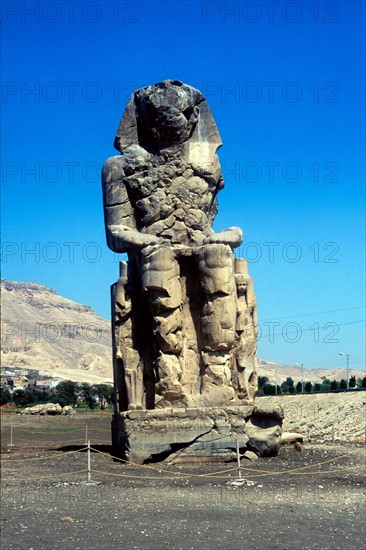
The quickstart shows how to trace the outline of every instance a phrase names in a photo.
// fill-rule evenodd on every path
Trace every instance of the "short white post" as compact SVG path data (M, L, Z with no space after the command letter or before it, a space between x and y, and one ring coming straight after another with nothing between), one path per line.
M237 456L238 472L238 476L240 480L241 478L241 465L240 460L239 445L238 438L236 441Z
M11 424L10 429L10 443L8 443L8 446L14 446L13 441L13 427Z
M88 448L87 451L87 481L90 482L91 478L91 457L90 444L90 440L88 440L87 443Z

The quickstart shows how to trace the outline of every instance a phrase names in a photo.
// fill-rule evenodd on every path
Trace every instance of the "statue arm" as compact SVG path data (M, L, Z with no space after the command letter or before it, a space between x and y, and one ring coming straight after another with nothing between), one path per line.
M204 244L211 244L216 243L227 244L232 248L236 248L242 244L243 240L243 231L238 227L234 226L216 233L213 233L204 240Z
M158 237L141 232L137 230L133 206L131 203L124 181L124 160L122 155L108 158L103 167L102 180L106 234L108 247L115 252L120 253L133 249L139 249L152 244L158 244L162 241Z
M156 236L140 232L134 229L131 229L127 226L121 225L109 225L107 228L107 238L108 246L114 251L120 253L135 249L138 250L150 245L162 244L162 239Z

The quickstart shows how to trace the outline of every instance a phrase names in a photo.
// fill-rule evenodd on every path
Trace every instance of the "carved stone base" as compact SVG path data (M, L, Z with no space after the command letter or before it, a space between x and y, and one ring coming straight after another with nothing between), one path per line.
M281 440L283 412L279 407L270 410L261 408L257 405L240 405L221 408L180 408L145 410L132 410L115 414L112 420L112 438L114 454L134 463L142 463L147 461L178 460L186 459L187 461L196 459L223 460L232 457L238 440L241 453L247 450L255 451L259 456L274 456L278 454Z

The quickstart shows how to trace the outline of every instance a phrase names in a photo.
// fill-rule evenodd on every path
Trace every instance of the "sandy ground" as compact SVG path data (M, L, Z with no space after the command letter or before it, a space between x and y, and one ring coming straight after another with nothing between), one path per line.
M305 452L297 452L291 447L283 447L278 457L242 463L243 484L234 484L238 477L235 463L204 465L178 465L156 464L141 466L123 464L110 456L110 415L94 414L73 418L48 417L40 418L2 415L2 548L12 550L52 550L59 547L64 550L107 549L138 550L254 549L358 549L365 546L366 489L364 475L366 445L362 442L305 442ZM91 482L87 481L87 454L84 449L86 425L94 450L91 454ZM9 446L11 424L13 428L13 447Z

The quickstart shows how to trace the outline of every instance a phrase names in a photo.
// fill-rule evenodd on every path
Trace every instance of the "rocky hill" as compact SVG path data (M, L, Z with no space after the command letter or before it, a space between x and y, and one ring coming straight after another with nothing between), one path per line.
M274 384L276 380L276 370L277 372L277 383L280 384L288 377L292 377L295 382L301 381L302 377L301 366L272 363L264 360L258 359L258 371L261 376L268 376L270 383ZM339 381L342 379L346 380L347 373L346 369L333 368L331 369L304 369L304 382L321 383L326 379ZM365 371L353 369L349 369L349 376L355 375L356 379L365 377Z
M271 396L258 398L258 403L269 410L279 405L284 409L284 418L283 427L284 431L303 433L305 442L309 438L315 442L348 442L365 444L366 428L365 424L366 406L366 392L354 390L349 392L324 394Z
M2 366L38 370L40 375L47 376L60 380L69 379L80 382L101 383L112 381L111 338L110 322L100 317L89 307L74 302L63 297L53 290L39 284L2 280L1 285L2 307Z
M90 307L79 304L63 297L53 290L39 284L1 280L2 306L2 365L22 369L38 370L40 375L59 380L69 379L80 382L99 383L112 382L112 367L110 322L98 316ZM277 383L281 384L290 375L295 382L301 380L301 368L297 366L272 363L264 360L258 360L259 374L268 377L271 383L275 382L277 373ZM346 369L333 369L329 370L319 369L304 369L304 381L321 382L326 378L339 380L346 377ZM364 376L364 372L352 370L349 374L355 374L357 379Z

